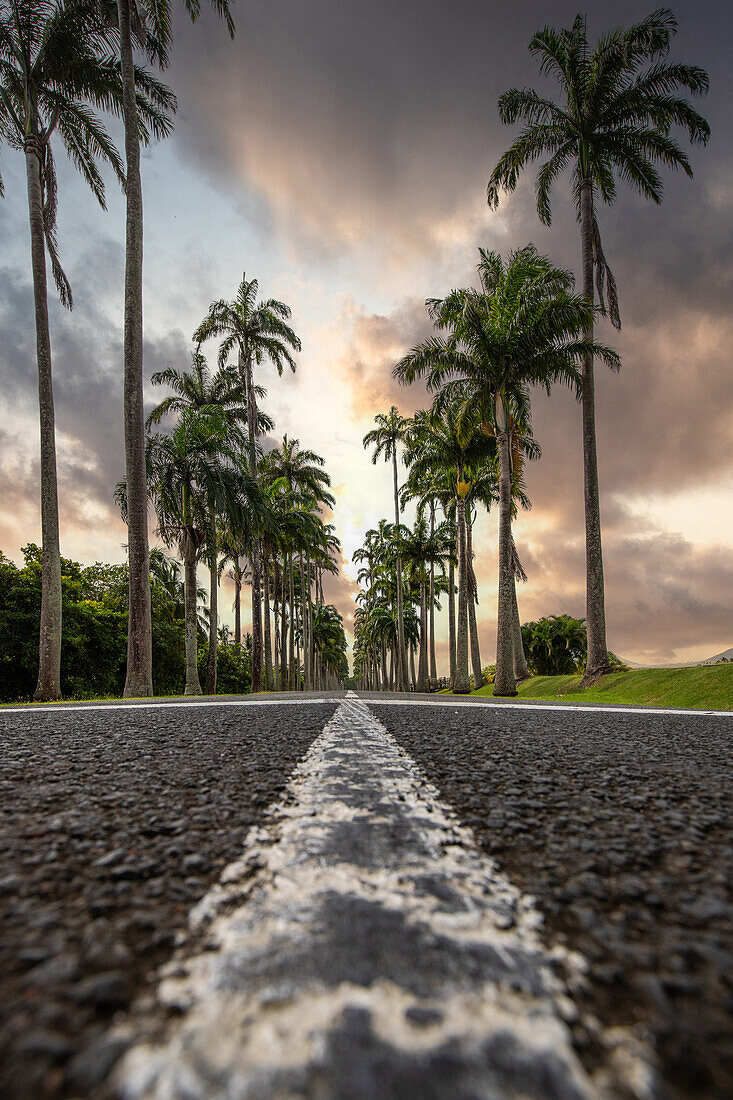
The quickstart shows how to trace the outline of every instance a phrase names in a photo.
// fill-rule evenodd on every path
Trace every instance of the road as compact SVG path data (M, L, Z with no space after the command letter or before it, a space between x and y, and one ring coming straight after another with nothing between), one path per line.
M668 1095L681 1098L733 1096L733 912L731 896L733 717L630 709L490 705L448 697L340 696L77 705L0 710L2 819L0 842L0 1094L11 1097L80 1096L166 1096L450 1097Z

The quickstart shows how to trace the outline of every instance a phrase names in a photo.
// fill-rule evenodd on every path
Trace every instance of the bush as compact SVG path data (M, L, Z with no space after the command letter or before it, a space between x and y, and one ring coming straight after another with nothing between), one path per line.
M536 621L523 624L521 628L524 651L528 666L531 672L537 675L566 675L578 671L585 663L587 651L587 637L584 619L576 619L566 614L543 617Z
M222 630L217 648L217 694L245 694L251 691L251 635L246 634L244 646L240 650L227 638L221 638ZM208 644L204 643L198 649L198 665L200 681L203 687L205 682L208 653Z
M127 628L127 566L99 564L86 567L62 557L62 634L61 689L64 697L83 698L122 695L126 671ZM0 553L0 702L31 700L37 682L41 591L41 550L35 544L23 547L24 565L20 568ZM182 692L185 678L183 620L176 617L176 604L162 587L154 582L152 586L152 631L154 692L162 695Z

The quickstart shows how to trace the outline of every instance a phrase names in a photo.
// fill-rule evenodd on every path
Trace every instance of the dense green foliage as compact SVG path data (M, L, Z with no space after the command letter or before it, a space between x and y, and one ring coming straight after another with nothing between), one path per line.
M62 558L63 619L61 684L64 697L81 698L121 695L125 681L127 642L127 566L97 563L87 567ZM41 591L41 550L32 544L23 548L24 565L20 568L0 553L0 702L29 700L33 696L38 670L38 639ZM179 592L152 575L152 601L154 689L156 695L180 694L184 686L183 608ZM250 650L246 643L241 656L222 634L218 646L220 691L238 693L250 690ZM202 634L200 641L200 658L205 663L207 650Z
M587 639L584 619L576 619L566 614L545 616L536 621L523 624L521 628L523 645L529 669L533 674L541 676L562 675L576 672L585 661L587 649Z

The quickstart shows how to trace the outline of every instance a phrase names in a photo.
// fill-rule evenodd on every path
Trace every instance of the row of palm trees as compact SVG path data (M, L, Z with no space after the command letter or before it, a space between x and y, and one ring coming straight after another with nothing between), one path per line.
M177 98L149 69L136 63L135 53L162 70L169 62L172 33L171 0L118 0L103 4L95 0L0 0L0 145L22 153L25 161L36 335L39 402L42 547L42 596L36 700L60 698L61 628L61 567L51 339L48 306L47 268L49 264L62 304L71 310L74 296L60 260L56 230L58 190L53 148L61 146L104 208L105 190L100 165L109 166L126 192L126 251L124 305L124 419L129 559L129 617L126 695L152 695L152 643L143 395L143 312L142 307L143 219L140 147L171 133ZM105 114L122 118L124 126L124 157L119 153L102 119ZM228 0L211 0L231 34L235 33ZM200 13L199 0L184 0L184 8L194 22Z
M483 481L490 485L481 502L499 504L499 563L497 651L494 695L513 695L526 672L517 610L516 579L523 574L512 538L511 519L517 502L528 504L521 488L524 458L538 457L539 447L532 437L530 395L533 386L572 385L582 405L586 553L587 685L612 668L607 646L595 420L594 367L596 359L617 370L621 360L611 348L595 340L595 324L601 314L620 327L616 281L605 257L598 220L598 206L615 200L617 177L629 183L646 198L661 203L663 188L658 166L681 169L692 176L690 160L671 135L673 125L685 129L692 143L706 144L710 127L683 93L699 96L708 90L708 76L701 68L669 61L669 49L678 25L669 9L659 9L633 26L604 34L593 47L589 42L585 17L578 15L570 29L545 28L533 36L529 47L543 74L557 80L561 94L559 103L531 89L510 89L499 98L499 114L504 124L524 123L519 137L498 161L488 183L488 203L496 208L502 191L513 192L524 169L535 160L544 160L536 179L537 210L542 223L551 223L550 188L568 168L581 234L582 294L575 294L572 274L556 267L531 245L510 253L505 262L497 253L479 250L478 288L457 289L426 304L437 333L409 353L395 366L394 375L406 385L421 378L435 397L430 411L404 423L395 407L364 440L393 462L395 519L396 661L398 684L406 686L407 626L400 608L407 588L398 580L401 569L397 463L398 441L403 441L411 477L420 476L420 500L455 511L458 574L458 619L453 638L452 582L448 578L451 681L455 691L469 691L467 654L471 614L475 615L470 542L470 498ZM365 615L359 640L360 667L374 682L378 657ZM443 459L434 464L418 431L428 427L444 444ZM479 683L480 664L475 660L474 683ZM417 430L418 445L409 443Z
M198 664L197 563L204 562L209 572L208 648L205 692L216 693L219 582L226 567L235 589L234 645L242 649L242 587L248 582L252 595L252 690L319 690L343 684L348 673L342 616L324 600L323 576L335 572L340 546L331 526L323 521L320 510L335 504L322 458L285 434L277 447L264 452L260 437L274 425L257 403L266 393L254 380L254 368L267 359L281 372L285 363L295 370L292 352L301 345L288 323L290 311L282 301L257 301L258 281L243 278L233 302L215 301L194 335L195 347L188 370L172 367L155 373L151 381L173 391L154 408L147 420L146 470L148 489L156 514L158 534L167 548L177 548L183 564L186 667L185 694L201 694ZM221 336L217 369L211 372L201 348L204 340ZM117 492L127 518L129 490L124 481ZM163 422L168 431L153 430Z

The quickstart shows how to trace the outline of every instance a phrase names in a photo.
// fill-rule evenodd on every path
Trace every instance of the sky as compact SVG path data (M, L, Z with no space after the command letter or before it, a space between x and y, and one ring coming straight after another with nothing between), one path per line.
M356 585L351 556L367 529L391 514L391 471L361 447L375 415L396 404L405 416L428 403L424 390L400 387L390 376L397 359L431 332L424 300L474 282L478 246L506 251L532 241L562 267L579 270L579 237L566 178L554 189L552 226L540 226L533 202L533 172L492 212L485 201L487 176L517 132L498 121L497 98L508 87L526 85L554 93L525 47L544 23L570 26L576 3L485 0L237 0L235 41L209 11L192 27L177 10L172 63L165 76L180 101L175 133L144 152L145 250L145 373L190 363L191 335L214 298L232 298L244 272L259 279L262 296L287 301L303 348L296 374L280 377L266 365L260 373L277 438L286 433L324 456L337 500L333 520L344 548L343 567L326 592L350 622ZM732 377L733 197L730 46L733 12L728 0L674 3L679 28L671 56L708 69L712 90L700 106L713 128L709 145L691 150L695 179L665 173L665 202L654 207L621 185L616 205L598 211L605 251L618 282L623 329L600 324L599 336L619 349L624 364L619 375L597 369L597 418L609 647L628 661L665 664L706 658L733 645L733 391ZM63 555L83 562L124 560L125 533L112 496L123 471L121 390L124 201L112 179L103 212L59 151L59 243L77 304L69 315L50 294ZM24 168L21 155L0 147L6 194L0 208L0 550L18 562L23 544L40 539L36 366ZM526 471L532 510L517 519L515 537L529 580L518 591L522 621L553 613L584 614L584 558L580 408L569 391L533 398L534 429L544 455ZM496 623L496 516L478 517L474 539L479 593L478 621L483 660L494 660ZM622 0L613 5L587 0L589 35L642 18L653 5ZM445 609L438 617L439 671L447 671ZM230 624L232 591L226 580L219 608ZM147 384L149 406L164 395Z

